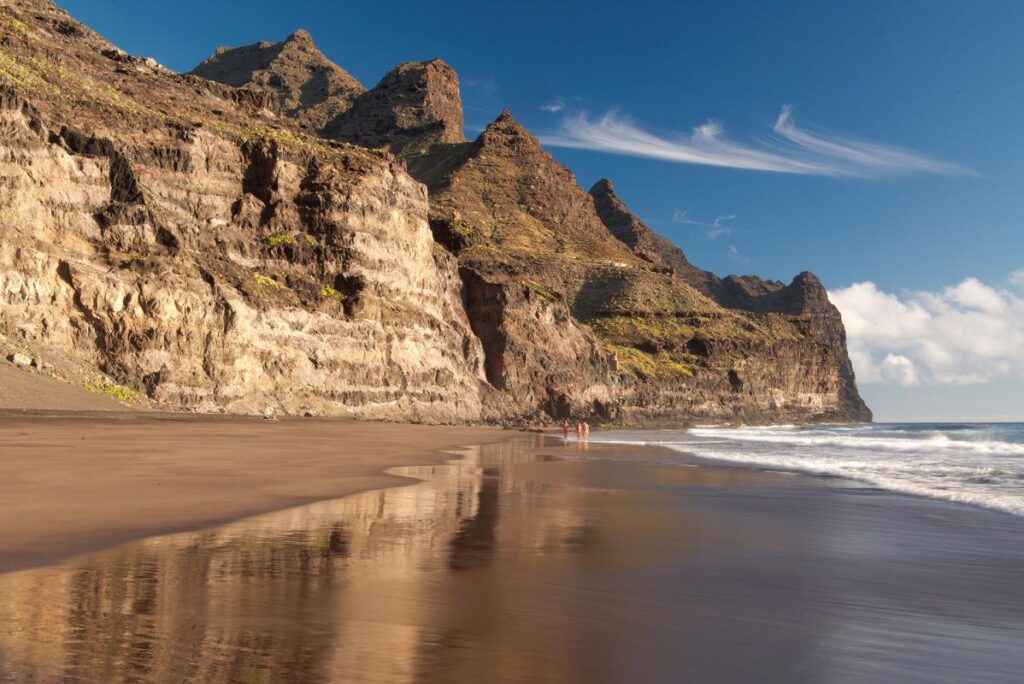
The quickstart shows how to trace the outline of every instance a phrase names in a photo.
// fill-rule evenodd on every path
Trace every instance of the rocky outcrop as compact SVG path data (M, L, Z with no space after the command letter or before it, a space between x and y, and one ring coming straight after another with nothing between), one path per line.
M801 272L787 285L774 281L763 281L755 276L729 277L723 279L720 297L724 306L758 312L772 312L786 314L808 322L809 333L830 352L829 365L835 368L838 378L838 395L841 414L863 421L870 421L873 416L857 390L853 368L847 352L846 335L840 312L828 298L827 290L818 278L810 272Z
M316 48L309 33L304 30L297 30L282 42L263 42L236 48L221 47L210 57L190 72L197 76L251 92L260 89L277 94L281 111L312 131L319 131L349 107L366 90L356 79L328 59Z
M379 84L356 99L350 108L328 123L322 133L328 137L369 147L385 147L396 154L404 156L426 152L434 143L458 143L464 141L463 116L458 77L452 68L439 59L429 61L402 63L386 74Z
M844 402L845 375L831 342L803 312L768 305L759 310L725 307L713 297L722 280L689 264L681 250L648 229L616 198L609 182L599 183L589 195L578 187L571 172L543 151L535 138L505 112L471 144L439 145L409 161L410 172L428 184L431 195L431 226L437 239L458 256L464 281L472 291L485 281L492 294L485 309L470 303L466 310L487 354L488 379L518 399L518 411L590 412L604 419L639 423L680 421L683 417L709 420L796 421L863 417ZM547 311L566 310L552 339L550 321L538 328L538 306Z
M720 277L691 265L682 251L668 240L654 233L632 213L615 193L610 180L600 180L590 191L602 220L611 232L638 255L653 264L663 267L677 279L689 284L726 308L761 314L784 314L800 320L810 334L828 353L819 360L821 364L835 371L832 390L836 395L835 405L831 410L837 415L859 420L871 420L871 413L857 392L853 370L846 349L846 336L839 311L828 299L826 289L814 274L807 272L800 273L789 285L749 275Z
M840 319L816 278L804 273L789 286L748 276L721 278L691 266L683 253L632 215L607 182L587 193L506 111L474 141L464 141L457 76L440 60L402 64L367 92L297 32L286 41L219 51L189 76L171 73L152 60L124 54L44 0L19 0L0 8L0 201L5 210L0 247L0 332L6 349L60 360L63 376L115 398L173 409L251 413L270 407L282 412L441 422L522 421L568 416L627 422L858 420L870 416L857 395Z
M690 264L682 250L675 246L670 240L656 234L651 230L630 211L616 193L610 180L602 179L593 185L589 192L593 198L598 217L609 231L637 255L646 261L674 272L683 272L696 269Z
M25 2L3 12L4 25L21 27L4 44L5 67L0 95L0 203L6 208L0 252L0 326L25 347L74 356L165 408L256 413L270 406L283 412L445 422L479 420L483 354L464 314L455 261L434 243L427 221L427 192L392 159L350 147L331 147L196 85L195 80L154 69L125 76L104 54L111 46L86 31L56 32L51 27L74 23L48 3Z
M641 271L607 270L593 272L594 281L581 294L577 306L580 316L615 355L621 380L617 396L622 420L629 423L671 423L686 415L702 420L755 422L780 421L848 420L854 417L843 397L844 375L835 362L833 346L817 338L812 319L773 313L758 314L723 308L681 281L661 274L654 277Z
M487 260L491 254L500 261L525 260L549 256L561 259L583 259L598 258L636 265L640 261L606 229L595 212L593 199L579 188L571 171L558 163L542 148L537 140L505 111L469 145L437 146L421 158L409 161L410 172L428 185L431 195L431 225L439 241L459 253L469 253L475 259Z
M597 213L606 228L638 256L656 267L664 270L708 295L713 297L719 279L713 274L693 266L688 260L683 251L668 239L655 233L635 215L617 195L610 180L602 179L593 185L589 191L594 200Z

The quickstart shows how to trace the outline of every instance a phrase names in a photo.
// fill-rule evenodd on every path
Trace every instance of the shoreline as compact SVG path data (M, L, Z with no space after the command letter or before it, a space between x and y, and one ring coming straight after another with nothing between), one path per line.
M717 426L708 426L709 431L694 430L684 437L619 439L609 433L598 443L625 446L641 445L665 447L678 460L709 467L741 468L761 472L777 472L798 475L830 483L841 482L850 487L870 489L935 502L976 509L1024 521L1020 490L1013 480L1020 477L1017 465L999 459L1017 459L1024 451L1024 443L1011 431L1002 436L983 436L977 439L957 438L954 432L961 429L972 435L987 426L1004 425L1017 429L1022 423L955 424L920 422L871 424L883 433L830 433L802 440L800 432L790 442L785 429L781 438L755 436L745 439L741 430L729 428L716 435ZM933 465L942 476L929 477ZM930 446L932 437L941 441L937 447ZM671 430L671 434L678 435L691 430ZM894 439L885 430L899 433ZM804 426L776 426L782 428L800 428ZM1007 480L1013 488L1001 487Z
M111 413L5 414L0 415L0 518L9 522L0 538L0 574L56 564L72 558L144 538L214 527L260 514L416 482L388 471L395 468L443 464L459 448L512 441L529 436L525 432L486 427L437 426L330 419L290 418L272 422L250 417L183 414Z
M286 681L413 681L477 681L499 670L508 681L675 681L682 670L694 681L752 681L769 673L778 681L908 681L932 681L937 670L952 684L984 672L986 681L1016 683L1023 662L1018 646L1024 628L1017 588L1024 561L1024 526L979 511L795 473L758 471L733 465L644 463L634 459L658 459L662 447L594 444L586 451L530 434L459 451L443 465L400 468L383 487L176 534L153 536L89 553L57 565L0 575L1 681L42 681L63 678L111 682L144 673L154 681L268 679Z
M0 446L6 456L0 460L0 517L11 522L0 539L0 574L48 566L146 538L213 528L256 516L374 491L417 484L420 480L397 473L403 469L444 464L466 448L520 441L528 451L571 448L564 460L585 459L591 450L667 453L686 458L684 463L670 463L658 458L621 460L635 465L754 473L770 477L796 477L811 487L863 490L943 507L981 511L1021 522L1021 517L1007 511L882 488L867 481L791 468L762 466L702 456L661 445L595 441L581 452L573 439L563 445L559 429L513 429L359 421L333 418L284 418L273 423L246 416L152 412L0 412ZM52 450L39 459L39 444ZM289 451L292 444L301 444L301 452ZM150 452L140 458L139 447Z

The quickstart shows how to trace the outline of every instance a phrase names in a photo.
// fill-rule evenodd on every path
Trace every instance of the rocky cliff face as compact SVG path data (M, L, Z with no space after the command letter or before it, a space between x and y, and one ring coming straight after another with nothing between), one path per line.
M431 61L403 63L386 74L379 84L356 99L351 107L328 124L322 133L329 138L370 147L384 147L401 156L422 153L435 143L458 143L464 140L462 110L458 78L454 70L442 61L436 59Z
M723 279L691 266L683 253L632 215L607 182L586 193L506 111L473 142L464 141L457 75L441 61L400 64L369 92L322 56L302 31L282 42L220 51L187 76L121 52L44 0L17 0L0 8L0 199L7 210L0 247L0 331L8 345L74 360L64 379L172 409L255 412L271 406L285 412L444 422L574 416L631 422L705 420L855 420L870 417L856 393L840 320L814 276L802 274L789 286L748 277Z
M665 238L656 235L632 213L616 195L609 180L601 180L591 190L598 212L607 227L641 257L668 270L675 278L687 283L728 309L764 314L784 314L799 321L819 345L827 352L818 362L834 371L828 392L837 394L832 411L838 416L847 416L856 420L871 420L871 413L857 391L853 369L846 350L846 337L839 310L828 300L826 289L818 278L809 272L800 273L788 286L776 281L766 281L756 276L728 276L722 279L710 272L699 269L690 264L682 251Z
M390 158L301 136L294 127L237 102L230 90L127 58L48 3L24 1L0 11L4 35L0 96L0 202L6 209L0 253L0 327L26 347L77 357L161 406L204 411L259 412L269 405L285 412L436 421L479 420L482 353L463 311L455 261L434 243L427 221L427 191Z
M644 226L614 193L610 182L599 183L589 195L580 189L570 171L554 161L506 111L471 144L438 145L408 161L411 173L428 184L431 199L430 222L436 238L458 257L467 292L475 293L485 286L492 295L485 310L472 295L467 301L467 314L484 347L490 384L510 390L514 412L591 413L603 419L634 423L678 421L682 416L719 420L808 420L865 417L864 407L847 401L853 378L844 372L845 346L825 324L832 319L812 315L825 293L818 282L814 306L783 305L779 294L764 297L756 307L718 301L717 293L733 283L691 266L680 249ZM534 324L545 317L559 321L558 327Z
M222 47L192 71L194 75L234 87L261 88L277 96L279 110L309 130L317 133L348 108L366 90L359 82L344 70L326 58L315 46L309 33L299 29L279 43L263 42L236 48Z

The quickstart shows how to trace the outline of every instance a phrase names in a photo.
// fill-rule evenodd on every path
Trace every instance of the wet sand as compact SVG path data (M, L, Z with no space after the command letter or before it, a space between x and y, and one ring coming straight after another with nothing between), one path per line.
M512 440L463 450L458 462L400 469L423 483L372 491L252 517L209 529L144 539L47 567L0 575L0 681L391 682L949 682L1019 682L1024 660L1024 522L1012 516L888 493L847 482L705 464L685 467L617 461L624 447L608 445L580 451L534 435L519 435ZM644 453L630 447L630 458L643 461Z
M388 467L442 462L451 448L508 439L510 432L484 428L460 428L311 419L285 419L273 423L253 418L98 413L57 416L3 416L0 425L0 572L52 563L90 550L107 547L132 539L181 530L205 527L259 513L400 483L402 479L382 472Z

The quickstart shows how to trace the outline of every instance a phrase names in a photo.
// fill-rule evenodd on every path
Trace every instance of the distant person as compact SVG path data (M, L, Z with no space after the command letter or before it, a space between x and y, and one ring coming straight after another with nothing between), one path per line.
M582 437L582 424L578 422L575 426L575 430L576 438L577 442L581 441Z
M563 419L562 426L563 441L567 441L569 432L570 426L568 419Z
M583 438L586 443L589 439L590 429L589 423L583 421L582 426Z

